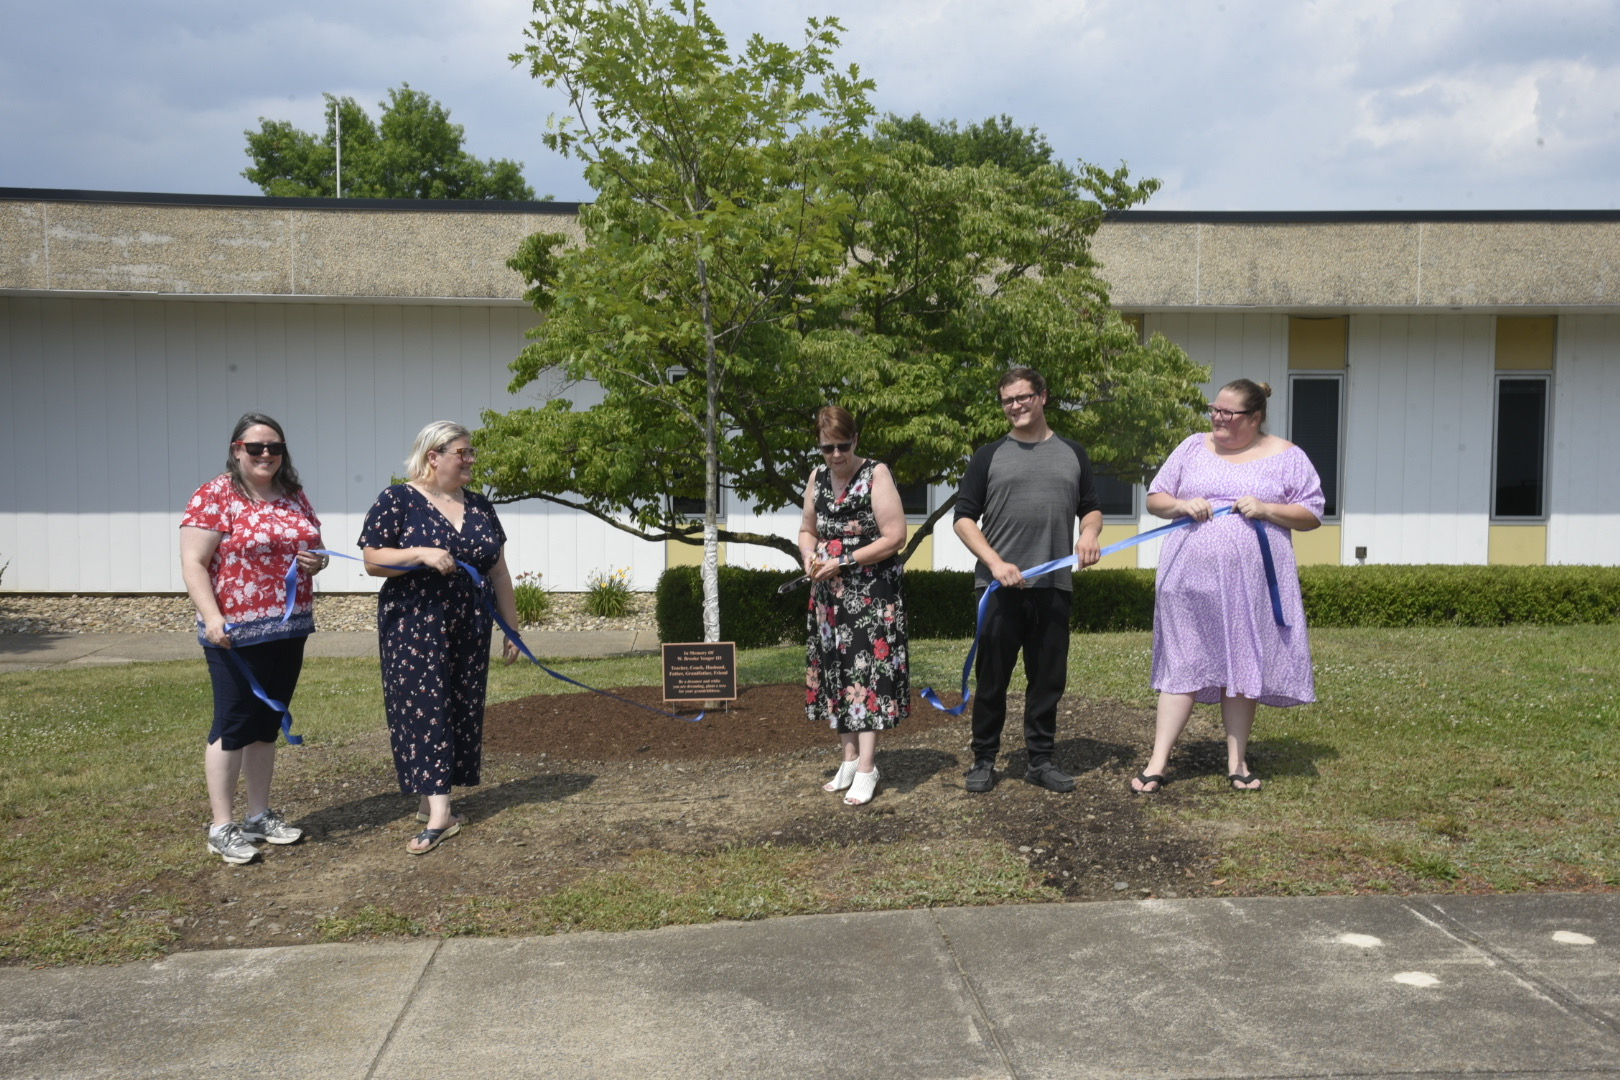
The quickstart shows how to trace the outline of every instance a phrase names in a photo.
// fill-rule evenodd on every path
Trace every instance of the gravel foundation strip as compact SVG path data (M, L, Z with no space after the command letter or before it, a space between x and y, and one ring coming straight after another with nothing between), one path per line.
M119 633L168 632L194 634L196 613L186 595L53 595L0 593L0 634ZM632 614L620 619L593 617L583 611L583 593L553 593L553 612L544 622L527 628L550 631L654 629L654 596L649 593L632 595ZM317 594L315 611L317 628L332 631L370 631L376 627L376 599L374 594Z

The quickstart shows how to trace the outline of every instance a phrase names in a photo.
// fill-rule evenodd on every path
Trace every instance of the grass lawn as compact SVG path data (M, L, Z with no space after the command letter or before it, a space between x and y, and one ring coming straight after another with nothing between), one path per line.
M1233 797L1222 776L1172 767L1171 794L1139 803L1165 830L1211 841L1219 859L1210 891L1237 895L1610 888L1620 885L1620 839L1614 826L1620 749L1620 636L1610 626L1556 628L1313 631L1320 704L1292 710L1262 709L1255 733L1256 769L1267 781L1263 795ZM178 938L175 927L197 918L195 895L180 886L219 868L198 839L207 814L200 744L212 698L200 661L0 674L0 961L31 963L115 961L161 952ZM544 894L479 899L519 914L467 923L465 932L632 926L809 911L1054 898L1024 856L984 837L949 851L901 838L882 858L857 841L832 847L764 841L730 842L698 855L641 850ZM374 661L308 661L294 711L313 746L362 748L374 779L382 706ZM1071 651L1070 694L1150 708L1148 634L1077 635ZM277 790L358 785L359 765L350 759L284 754ZM656 683L657 658L566 663L561 670L597 687ZM326 919L322 935L433 932L435 928L370 905ZM917 683L953 690L965 648L961 642L918 642L912 649ZM743 683L791 682L803 678L800 648L743 652L738 676ZM494 668L491 701L573 690L527 667ZM858 896L829 897L806 882L837 879L862 863ZM592 913L617 904L631 914L605 924ZM556 803L535 809L532 824L541 829Z

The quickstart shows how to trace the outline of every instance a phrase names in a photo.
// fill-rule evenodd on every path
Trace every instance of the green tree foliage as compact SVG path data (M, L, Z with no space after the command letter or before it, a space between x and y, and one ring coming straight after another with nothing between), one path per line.
M535 0L530 46L512 59L528 63L535 78L566 92L573 115L553 120L545 140L551 149L582 160L598 198L580 214L587 243L567 250L558 234L532 237L515 262L531 280L530 298L549 315L515 366L519 388L549 369L600 383L607 399L598 407L575 414L566 401L486 420L492 487L506 499L538 495L588 510L648 537L670 528L691 537L670 496L702 493L706 639L718 637L717 521L722 473L757 467L744 441L721 438L733 425L809 405L795 352L816 282L836 274L842 254L838 224L850 211L843 175L856 161L870 115L867 82L831 67L837 23L812 19L800 50L753 37L735 58L699 0L660 7L645 0ZM754 415L743 418L734 404L737 394L759 401Z
M464 127L450 122L450 111L429 95L405 85L389 91L377 122L351 98L326 95L326 130L321 138L285 122L260 118L260 130L246 132L248 154L255 164L241 174L272 196L332 197L337 194L337 137L341 115L342 157L342 196L354 198L398 198L532 200L535 192L523 179L520 163L505 159L479 159L464 151Z
M1073 170L1054 161L1043 137L1000 118L966 129L893 118L871 125L868 82L830 66L839 24L812 20L799 50L753 38L734 60L699 0L538 0L528 59L537 77L570 90L575 115L555 122L547 143L584 159L599 198L581 214L587 243L569 248L558 235L533 236L511 263L532 285L527 296L547 317L514 367L514 392L548 371L601 386L601 403L579 410L567 398L484 418L485 481L500 501L539 498L581 509L645 539L763 544L796 556L795 538L713 528L719 484L766 511L797 504L813 463L811 417L819 405L841 402L863 422L862 451L890 464L900 485L956 483L974 447L1006 431L995 387L1004 368L1020 362L1042 369L1052 386L1051 422L1128 480L1143 475L1199 423L1205 370L1160 336L1145 344L1111 308L1089 246L1109 210L1142 202L1158 185L1082 163ZM707 531L687 522L675 499L702 497L711 511ZM954 502L953 496L915 536L910 551Z

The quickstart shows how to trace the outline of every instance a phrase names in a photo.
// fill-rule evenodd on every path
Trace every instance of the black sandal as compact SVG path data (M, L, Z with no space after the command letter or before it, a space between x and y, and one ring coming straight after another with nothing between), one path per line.
M1166 782L1165 776L1160 774L1148 774L1144 772L1138 774L1134 779L1143 784L1152 783L1158 785L1151 789L1141 789L1128 784L1128 788L1133 794L1142 795L1156 794L1162 790Z
M1263 789L1259 787L1252 787L1242 786L1261 780L1258 776L1251 774L1235 774L1229 774L1229 783L1234 791L1249 792L1257 792Z
M408 842L407 849L408 853L415 855L423 855L435 849L444 840L458 833L461 827L460 822L455 822L443 829L424 829ZM417 843L426 843L426 847L419 847L410 846Z

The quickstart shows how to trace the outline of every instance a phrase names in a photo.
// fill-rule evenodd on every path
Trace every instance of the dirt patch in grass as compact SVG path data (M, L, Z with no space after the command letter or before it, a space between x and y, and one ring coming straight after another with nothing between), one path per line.
M548 897L631 875L655 862L665 890L671 869L691 863L696 879L741 851L768 851L773 874L789 876L800 900L764 913L865 910L925 903L993 902L998 896L1060 900L1195 896L1212 891L1215 841L1162 821L1151 808L1179 801L1175 783L1150 801L1126 790L1151 734L1151 712L1069 696L1062 702L1056 763L1078 777L1077 791L1058 795L1023 782L1024 752L1004 754L1002 783L988 795L964 791L969 723L917 702L910 721L879 738L881 785L873 803L854 809L820 788L837 764L836 736L805 721L799 685L748 686L733 706L697 722L666 718L593 694L543 695L490 707L487 717L484 784L456 792L455 805L469 825L434 852L415 858L404 847L418 829L415 798L399 794L383 731L344 745L282 750L276 783L278 808L307 834L296 846L266 847L259 862L235 868L206 853L193 806L177 808L153 827L196 831L196 870L167 873L137 897L104 897L108 911L153 924L178 949L277 945L390 933L534 933L580 924L548 916ZM982 888L963 893L949 877L989 865ZM654 703L655 691L628 687L613 693ZM1008 744L1021 743L1017 709L1007 723ZM708 917L742 917L717 900Z

